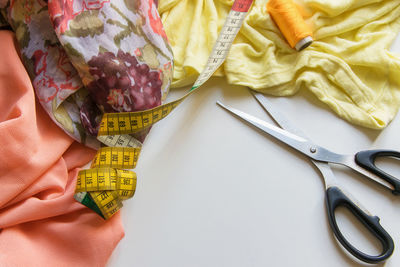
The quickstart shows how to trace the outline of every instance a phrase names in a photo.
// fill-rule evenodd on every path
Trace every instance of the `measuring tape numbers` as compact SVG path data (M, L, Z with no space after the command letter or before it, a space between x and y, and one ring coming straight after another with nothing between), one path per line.
M136 188L137 177L135 172L124 169L134 169L137 163L140 153L142 144L133 137L129 135L110 135L108 136L99 136L98 139L107 147L101 147L97 152L92 162L90 169L82 170L78 173L77 181L74 198L81 203L93 210L105 219L109 218L113 215L123 206L122 201L130 198L134 195Z
M140 152L142 144L130 135L141 131L150 127L167 116L182 102L198 88L205 83L222 64L225 59L236 36L239 31L253 0L235 0L229 13L214 45L205 67L187 94L176 100L148 110L134 112L112 113L104 113L100 125L98 133L98 140L107 146L99 149L93 161L90 169L80 171L78 175L76 190L74 196L77 201L92 209L106 219L110 218L114 214L122 207L122 201L133 196L136 188L136 174L132 171L125 170L135 168Z

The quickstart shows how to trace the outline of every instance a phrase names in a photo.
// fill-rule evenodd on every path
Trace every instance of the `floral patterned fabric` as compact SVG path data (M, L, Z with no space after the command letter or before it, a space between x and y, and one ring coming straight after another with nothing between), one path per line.
M0 0L0 26L8 23L16 34L24 64L32 80L39 101L54 121L76 140L94 148L99 146L96 136L102 112L120 112L144 110L160 105L167 95L172 76L173 56L155 4L152 0L133 1L123 0L51 0L47 2L42 0ZM138 141L143 141L147 131L136 135Z

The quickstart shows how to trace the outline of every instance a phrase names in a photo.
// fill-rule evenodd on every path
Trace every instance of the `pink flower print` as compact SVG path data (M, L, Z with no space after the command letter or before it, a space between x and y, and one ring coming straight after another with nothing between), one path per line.
M73 5L73 0L49 0L48 5L49 14L54 27L59 34L63 34L68 28L68 25L69 21L73 19L77 14L74 14Z
M150 6L148 12L148 16L150 23L151 29L152 27L153 32L161 36L166 40L168 40L167 37L167 36L163 28L163 25L159 16L157 12L157 8L155 6L153 9L153 2L154 1L150 0Z
M139 57L143 54L142 53L138 47L134 52L134 53L136 57Z
M84 0L83 3L83 7L82 11L87 10L97 10L103 8L104 4L110 2L110 0Z
M35 75L36 75L33 81L33 84L37 93L38 97L41 102L47 103L57 97L58 99L57 103L61 102L78 89L82 87L81 81L76 71L68 60L66 53L61 47L48 47L47 51L38 50L34 52L33 56Z
M48 4L48 8L50 16L54 27L59 34L63 34L68 28L69 22L77 16L83 12L89 10L97 10L102 8L105 4L110 2L110 0L97 0L93 1L89 0L85 0L81 2L72 0L49 0Z
M33 84L37 92L38 97L40 101L46 103L54 99L57 93L57 88L54 83L52 78L46 75L47 64L47 60L48 52L44 52L40 50L36 50L33 56L36 76L34 79Z

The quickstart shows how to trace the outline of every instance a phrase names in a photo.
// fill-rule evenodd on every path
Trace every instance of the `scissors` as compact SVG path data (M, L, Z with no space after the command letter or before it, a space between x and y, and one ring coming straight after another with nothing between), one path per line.
M265 110L282 128L282 129L264 121L236 109L227 106L218 101L217 102L221 107L259 129L309 157L314 165L318 168L324 179L326 191L325 197L329 223L333 232L337 239L347 251L360 260L369 263L378 263L383 261L390 257L394 249L394 244L392 238L380 224L380 218L372 215L363 207L347 192L343 188L338 182L331 169L329 163L344 165L357 172L391 190L393 194L400 195L400 180L385 172L378 168L375 164L376 157L392 157L400 159L400 152L389 150L369 150L361 151L353 155L344 155L335 153L325 148L314 143L305 137L303 133L289 122L273 105L263 94L251 92L259 103ZM382 252L378 255L369 255L359 250L347 241L341 232L337 224L335 214L335 209L340 206L347 208L382 244Z

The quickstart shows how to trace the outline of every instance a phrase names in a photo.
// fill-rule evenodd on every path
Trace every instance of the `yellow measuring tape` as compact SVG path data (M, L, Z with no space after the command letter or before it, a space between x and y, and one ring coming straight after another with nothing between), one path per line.
M122 201L133 196L136 186L136 175L134 172L125 170L135 168L140 152L142 144L135 139L130 134L136 133L148 128L168 115L185 99L208 80L224 61L234 40L253 1L254 0L235 0L211 52L205 67L188 93L182 97L172 102L161 105L152 109L136 112L114 113L104 113L98 133L98 140L109 147L104 147L100 148L95 157L89 170L83 170L79 172L76 189L75 199L100 214L103 218L108 219L122 207Z
M129 135L111 135L109 136L99 136L98 139L108 147L101 147L97 152L91 164L91 169L85 170L81 170L78 174L77 183L75 191L75 199L92 209L104 218L108 219L122 207L122 200L130 198L135 194L137 177L135 172L126 170L135 168L138 160L142 144L133 137Z

